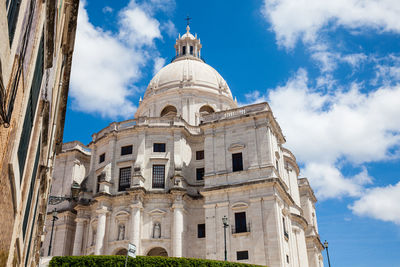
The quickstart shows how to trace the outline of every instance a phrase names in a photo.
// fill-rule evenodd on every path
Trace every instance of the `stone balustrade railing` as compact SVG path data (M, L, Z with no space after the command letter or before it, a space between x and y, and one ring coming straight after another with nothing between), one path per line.
M100 138L113 131L117 131L143 126L147 126L170 127L172 126L183 127L187 130L193 135L198 135L202 133L201 127L190 125L180 117L171 117L167 118L157 117L141 117L137 119L133 119L121 122L113 122L107 127L103 129L99 132L92 135L94 141Z
M207 115L203 116L201 119L202 122L205 123L221 120L226 119L234 118L238 117L255 112L265 111L269 111L269 107L267 103L260 103L258 104L250 105L243 107L240 108L217 112Z

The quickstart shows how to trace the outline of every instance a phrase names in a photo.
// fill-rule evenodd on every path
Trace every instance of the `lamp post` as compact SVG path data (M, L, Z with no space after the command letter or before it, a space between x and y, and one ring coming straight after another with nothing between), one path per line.
M227 253L226 238L226 229L229 225L228 223L228 219L225 214L224 217L222 219L224 230L224 251L225 261L227 261Z
M326 248L328 262L328 266L331 267L329 255L328 248L328 243L325 239L324 246L324 248Z
M53 218L52 221L52 226L50 240L48 254L48 256L50 256L52 244L53 232L54 228L54 224L57 219L58 221L57 212L56 208L55 207L52 213Z

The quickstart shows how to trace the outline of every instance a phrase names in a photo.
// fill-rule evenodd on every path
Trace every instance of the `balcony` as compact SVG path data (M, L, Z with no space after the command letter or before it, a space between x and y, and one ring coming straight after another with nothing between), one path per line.
M231 226L232 234L246 233L250 233L250 223L246 223L248 224L233 225Z

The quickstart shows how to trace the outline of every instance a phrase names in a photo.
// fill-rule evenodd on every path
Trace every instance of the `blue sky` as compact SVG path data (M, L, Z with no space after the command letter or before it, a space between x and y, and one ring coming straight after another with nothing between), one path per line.
M187 14L192 17L191 32L198 34L203 45L202 57L225 78L233 94L241 105L268 100L287 139L286 146L294 152L301 167L301 174L309 179L318 198L317 213L321 239L329 241L332 266L400 266L400 150L400 2L395 0L333 1L312 0L224 1L178 1L171 0L133 1L90 1L81 2L65 128L64 141L79 140L86 144L90 142L92 134L107 126L110 122L132 118L139 101L154 73L169 62L174 55L174 44L178 34L185 32Z

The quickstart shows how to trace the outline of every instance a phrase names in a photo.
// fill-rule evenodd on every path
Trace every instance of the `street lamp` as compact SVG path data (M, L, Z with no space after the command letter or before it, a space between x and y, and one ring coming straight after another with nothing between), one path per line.
M228 223L228 219L225 214L224 217L222 219L224 230L224 251L225 261L227 261L227 253L226 238L226 229L229 225Z
M57 214L57 210L55 207L52 213L53 218L52 221L52 226L50 240L48 254L48 256L50 256L52 243L53 234L54 226L55 221L58 220Z
M328 243L325 239L324 246L324 248L326 248L328 262L328 266L330 267L331 266L330 261L328 249Z

